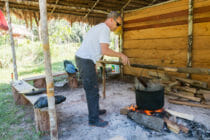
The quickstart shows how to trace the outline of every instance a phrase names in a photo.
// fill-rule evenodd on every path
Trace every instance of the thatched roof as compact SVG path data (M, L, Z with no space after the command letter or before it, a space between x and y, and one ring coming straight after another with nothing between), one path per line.
M64 18L71 23L77 21L87 22L91 24L95 24L102 21L106 18L107 13L111 11L119 11L123 9L125 11L138 9L147 6L155 4L166 1L168 0L47 0L47 5L48 17L49 19L54 18ZM10 11L14 14L19 18L26 20L26 24L31 24L32 19L33 17L38 25L39 17L39 1L37 0L8 0L9 2ZM4 12L5 10L5 1L7 0L1 0L0 3L0 7Z

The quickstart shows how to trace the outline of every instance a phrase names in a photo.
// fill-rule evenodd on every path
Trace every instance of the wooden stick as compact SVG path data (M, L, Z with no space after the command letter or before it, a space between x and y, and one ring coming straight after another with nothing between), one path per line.
M7 13L8 19L9 32L11 45L13 62L13 71L15 76L15 80L18 80L18 74L17 69L16 58L15 45L13 35L11 21L10 13L9 4L8 0L7 0L5 4Z
M185 98L193 101L200 102L201 100L201 99L197 97L193 97L189 96L176 93L172 92L169 92L169 94L179 97Z
M201 81L188 79L179 77L175 77L175 79L185 83L187 83L193 86L201 88L207 88L208 86L209 85L205 82L203 82Z
M195 88L191 88L186 86L182 87L180 86L176 86L173 88L180 90L193 93L196 93L197 90Z
M204 90L200 89L196 92L199 94L210 94L210 91L208 90Z
M207 108L210 109L210 105L198 104L188 102L176 100L169 99L168 102L171 103L175 104L184 105L190 106L197 107Z

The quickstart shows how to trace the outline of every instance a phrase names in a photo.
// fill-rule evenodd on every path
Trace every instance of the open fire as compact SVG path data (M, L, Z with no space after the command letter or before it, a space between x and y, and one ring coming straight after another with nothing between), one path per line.
M133 105L133 104L129 106L126 108L130 111L134 111L138 112L143 113L149 116L154 115L152 114L163 113L164 112L164 108L159 109L155 110L148 110L138 109L138 106L137 105Z

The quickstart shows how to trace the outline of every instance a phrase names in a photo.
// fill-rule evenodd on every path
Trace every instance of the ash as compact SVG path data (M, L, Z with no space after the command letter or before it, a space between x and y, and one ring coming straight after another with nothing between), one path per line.
M106 99L102 99L102 86L100 83L100 108L108 110L106 114L101 116L102 119L109 121L109 125L104 128L93 127L88 125L88 113L86 101L85 92L80 84L80 88L72 89L66 86L61 88L56 88L55 93L57 95L62 95L66 96L66 101L56 106L58 122L59 136L59 140L181 140L185 139L186 140L209 139L210 121L210 110L201 108L192 107L181 105L169 104L167 101L167 95L165 98L165 108L184 113L192 114L195 118L195 122L187 122L187 120L179 119L178 122L182 124L191 129L192 132L189 134L182 134L184 133L177 134L168 131L165 127L162 132L156 132L136 123L125 115L120 115L120 109L132 104L135 104L135 98L134 85L133 80L129 81L111 80L107 80L106 85ZM41 139L50 139L50 136L46 136ZM192 129L195 127L196 131Z

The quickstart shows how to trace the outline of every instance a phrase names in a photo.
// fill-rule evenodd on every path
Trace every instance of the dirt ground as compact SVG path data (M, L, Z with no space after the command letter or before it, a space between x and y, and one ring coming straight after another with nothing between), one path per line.
M66 101L58 105L57 106L57 115L59 123L59 139L62 140L111 140L115 139L122 140L164 140L169 140L198 139L209 139L210 125L210 110L208 109L199 108L180 105L169 104L167 101L167 96L165 96L165 103L164 108L169 109L180 112L194 115L195 121L199 123L196 127L203 126L197 129L201 129L208 134L204 136L199 136L198 132L194 133L194 135L187 135L182 133L180 134L176 134L172 132L162 131L164 132L157 132L146 128L138 124L131 120L125 115L120 115L120 109L124 107L135 103L135 93L133 89L133 80L128 81L111 80L107 80L106 87L106 99L102 99L102 84L100 84L100 96L101 94L100 103L100 108L108 110L106 114L101 116L102 119L109 121L109 125L104 128L93 127L88 125L88 113L85 95L85 92L80 84L80 87L75 89L71 89L67 86L58 88L56 88L55 93L57 95L62 95L66 96ZM41 139L49 139L49 136L45 136Z

